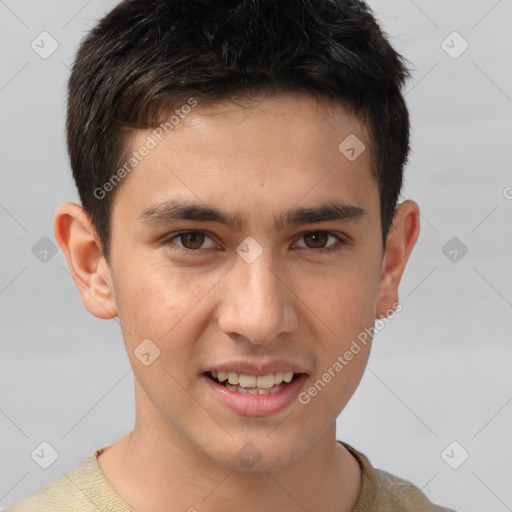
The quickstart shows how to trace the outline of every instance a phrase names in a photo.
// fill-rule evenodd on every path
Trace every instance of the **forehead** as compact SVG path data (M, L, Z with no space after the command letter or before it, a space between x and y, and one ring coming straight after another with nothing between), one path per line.
M139 159L124 179L115 202L129 201L131 208L143 212L173 195L210 204L215 202L230 203L239 210L253 206L257 208L268 206L275 212L280 205L319 200L333 200L329 196L336 192L337 198L350 204L378 202L377 186L373 177L370 144L365 126L359 119L340 106L302 94L284 94L251 101L227 100L204 104L189 102L184 107L175 109L158 128L135 132L129 137L129 155L144 152L144 157Z
M336 143L340 137L355 134L369 146L370 142L366 124L350 110L340 103L334 103L326 99L302 93L283 93L270 96L248 98L244 97L210 101L197 106L179 117L171 115L176 123L172 131L177 132L184 132L193 130L196 137L206 136L210 140L229 144L246 142L246 151L253 142L256 148L258 142L264 141L265 148L257 148L268 152L301 141L304 150L310 149L307 142L317 143L321 139ZM169 114L160 126L168 124ZM227 133L231 135L229 141L224 139ZM187 105L183 104L181 108L175 109L176 113Z

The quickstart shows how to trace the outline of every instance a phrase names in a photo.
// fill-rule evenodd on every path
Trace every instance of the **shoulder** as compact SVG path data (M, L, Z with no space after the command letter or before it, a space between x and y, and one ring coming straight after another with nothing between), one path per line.
M456 512L451 509L442 507L432 503L420 489L410 482L389 473L383 470L374 468L366 456L346 443L340 441L357 460L361 468L362 479L361 493L354 512L389 512L389 510L399 510L403 512Z
M77 468L68 474L41 488L36 492L22 499L5 510L8 512L46 512L59 510L63 512L80 510L76 508L77 501L82 501L79 490L76 484L80 477L80 468Z
M456 512L452 509L445 508L431 502L427 497L420 489L410 482L389 473L383 470L378 469L374 469L374 473L376 477L376 492L377 502L384 507L398 507L403 512Z
M33 494L22 499L8 508L5 512L87 512L103 510L110 512L134 512L115 492L105 479L97 463L97 455L105 448L101 448L86 456L82 466L61 477L53 482L43 487Z

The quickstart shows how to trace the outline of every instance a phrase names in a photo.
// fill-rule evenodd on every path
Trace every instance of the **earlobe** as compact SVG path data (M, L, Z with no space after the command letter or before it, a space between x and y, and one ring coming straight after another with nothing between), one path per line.
M376 318L382 318L390 315L392 311L396 308L399 302L398 291L399 284L407 262L419 235L420 227L420 217L418 205L413 201L407 200L397 206L393 224L389 232L384 253L382 265L376 314Z
M55 213L54 228L54 235L66 258L72 276L82 298L83 304L90 313L99 318L108 319L118 316L110 270L110 269L103 255L100 242L95 229L89 217L80 205L70 202L61 205Z

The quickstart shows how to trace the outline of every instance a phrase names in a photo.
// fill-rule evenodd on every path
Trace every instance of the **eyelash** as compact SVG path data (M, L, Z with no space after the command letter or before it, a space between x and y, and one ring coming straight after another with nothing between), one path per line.
M194 233L204 234L208 238L213 239L205 231L189 230L187 231L182 231L174 234L164 239L163 244L171 248L171 250L183 253L187 255L196 256L201 256L202 249L187 249L179 245L173 243L172 240L178 238L182 235ZM335 233L329 231L316 230L312 231L308 231L303 233L299 238L303 238L305 235L313 233L320 233L330 235L337 239L337 243L327 247L328 248L315 249L306 247L302 249L307 249L315 254L332 254L340 251L347 242L341 237Z

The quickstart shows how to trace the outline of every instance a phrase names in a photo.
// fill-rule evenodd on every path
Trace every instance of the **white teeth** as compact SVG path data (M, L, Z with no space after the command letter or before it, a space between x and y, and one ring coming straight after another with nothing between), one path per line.
M235 391L243 394L262 395L266 395L275 393L281 390L283 386L276 386L272 388L268 389L259 389L255 388L247 389L240 386L236 386L226 383L226 388L232 391Z
M261 376L242 374L235 372L212 371L211 376L221 382L229 381L225 384L229 389L228 382L232 387L249 388L257 388L257 390L267 390L282 384L282 382L289 383L293 380L294 372L290 371L284 372L280 371L275 373ZM255 392L250 394L258 394L258 391Z
M239 376L239 380L238 384L242 387L248 388L251 387L256 387L257 378L253 375L248 375L240 374Z
M289 383L293 378L294 373L292 372L284 372L283 375L283 381Z
M239 380L239 374L235 372L228 372L228 380L230 384L234 385L238 384Z
M271 388L274 384L274 377L273 373L268 375L263 376L259 376L257 377L256 386L259 388L264 389Z

